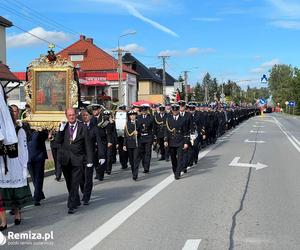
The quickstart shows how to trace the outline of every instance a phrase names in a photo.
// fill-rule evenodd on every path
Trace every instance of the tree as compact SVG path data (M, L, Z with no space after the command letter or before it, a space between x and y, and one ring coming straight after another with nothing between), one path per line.
M203 101L204 97L204 91L202 87L198 81L194 89L194 95L195 101L199 102L202 101Z

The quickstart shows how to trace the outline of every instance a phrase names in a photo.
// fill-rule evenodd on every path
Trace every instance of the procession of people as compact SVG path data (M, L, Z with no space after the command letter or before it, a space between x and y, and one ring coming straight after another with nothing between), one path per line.
M159 104L153 105L147 104L129 107L121 104L115 111L109 110L99 104L93 104L87 107L78 109L71 108L65 109L66 122L61 122L58 129L51 131L35 131L25 122L18 120L19 109L14 104L10 107L1 104L1 115L0 140L1 150L0 159L1 163L0 174L0 207L1 231L7 228L5 210L10 210L15 217L15 225L21 224L21 208L31 204L40 206L42 200L46 198L43 191L44 172L47 155L45 143L49 139L54 162L55 168L55 180L62 181L63 175L68 193L67 207L69 215L75 213L81 204L85 206L89 205L94 181L105 181L105 175L110 175L114 168L119 168L125 171L130 166L133 181L139 181L140 170L151 177L152 164L154 160L153 151L159 153L158 161L166 161L171 168L175 179L179 180L182 174L187 172L190 167L198 164L198 156L200 151L211 144L215 144L218 137L250 117L258 114L258 109L254 106L242 107L234 105L227 107L219 102L210 105L193 102L186 103L182 100L175 103L165 105ZM34 188L32 197L27 180L27 170L30 173ZM6 150L12 146L17 149L15 155ZM118 154L119 167L116 167L116 160ZM8 124L8 113L12 123ZM2 92L2 103L5 103Z

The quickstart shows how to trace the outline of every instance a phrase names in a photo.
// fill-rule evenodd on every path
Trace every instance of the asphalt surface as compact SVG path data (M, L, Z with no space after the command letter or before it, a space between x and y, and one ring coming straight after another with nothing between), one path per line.
M23 220L20 226L12 226L13 218L9 217L9 229L4 233L15 232L29 232L45 233L53 231L54 239L46 242L39 240L22 240L24 245L20 245L21 240L8 240L2 249L72 249L88 249L92 246L96 249L120 249L124 250L141 249L166 249L175 250L190 245L184 249L266 249L275 250L300 249L300 179L300 119L276 114L267 114L262 117L254 117L238 126L235 130L228 131L215 145L207 148L200 152L200 161L178 180L173 180L170 163L160 162L154 157L149 175L141 173L137 182L132 181L130 170L120 170L119 164L113 165L113 173L102 182L95 182L91 203L87 206L81 206L74 215L67 215L66 201L67 197L65 183L53 181L53 176L46 178L44 190L47 198L40 207L28 207L23 210ZM258 162L268 166L259 170L254 169ZM236 166L228 166L236 157L240 157ZM194 244L190 244L192 239L199 240ZM252 168L244 164L252 164Z

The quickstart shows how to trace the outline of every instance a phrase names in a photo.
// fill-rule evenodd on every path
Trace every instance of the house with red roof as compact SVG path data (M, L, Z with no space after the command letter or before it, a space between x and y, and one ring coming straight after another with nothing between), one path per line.
M118 62L114 57L95 45L92 38L87 38L83 35L81 35L79 40L69 46L56 54L62 57L68 59L73 62L74 66L77 70L80 85L81 97L82 101L92 102L96 102L100 103L104 100L111 98L112 101L118 101L119 91ZM129 105L137 100L137 72L123 64L123 71L122 78L124 94L124 104Z

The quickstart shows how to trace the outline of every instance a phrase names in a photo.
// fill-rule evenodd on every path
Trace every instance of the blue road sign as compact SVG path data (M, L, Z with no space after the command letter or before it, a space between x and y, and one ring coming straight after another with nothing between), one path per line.
M287 104L291 107L295 107L296 106L296 102L295 101L291 101Z
M262 105L266 104L267 102L265 99L261 98L260 100L259 98L259 103Z
M268 81L268 79L266 75L264 74L261 78L261 83L267 83Z

